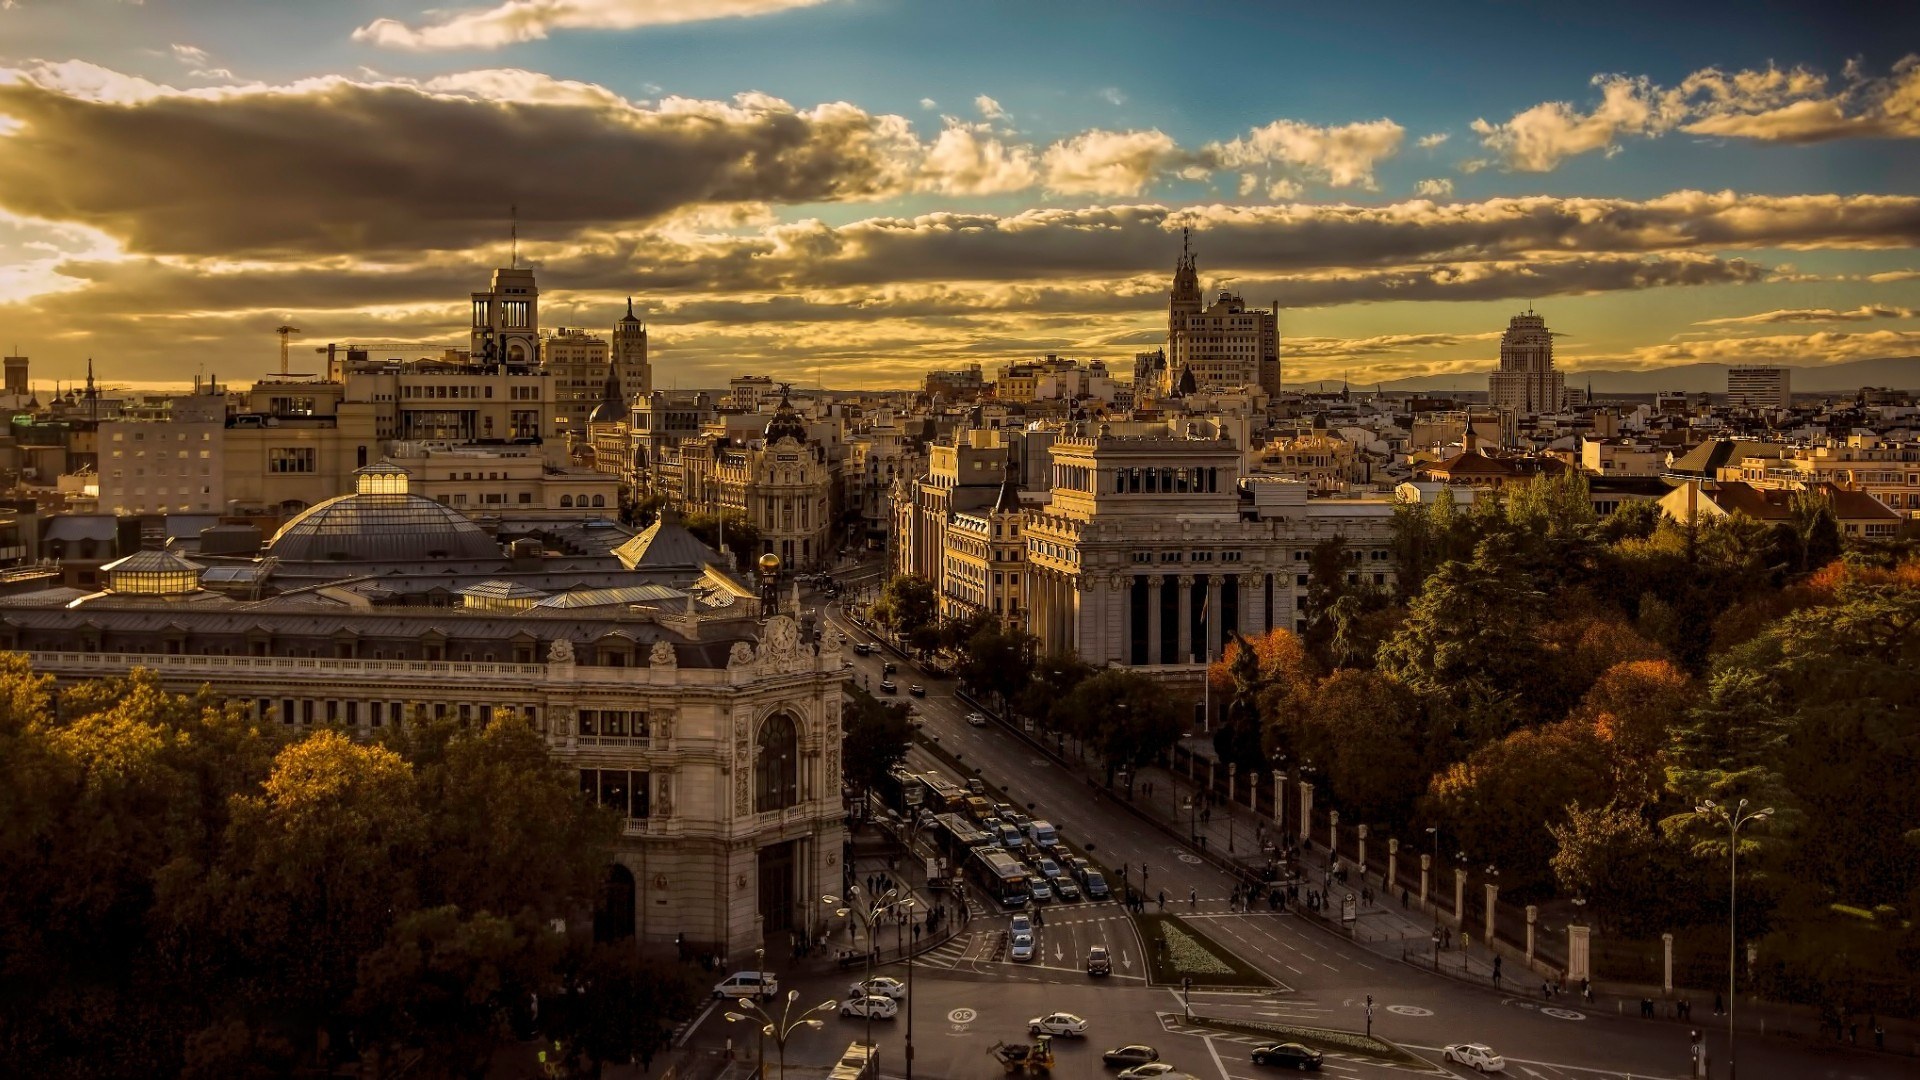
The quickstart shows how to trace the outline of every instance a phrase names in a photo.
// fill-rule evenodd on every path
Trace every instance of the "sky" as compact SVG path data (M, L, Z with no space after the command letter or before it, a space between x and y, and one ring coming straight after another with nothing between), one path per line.
M1120 362L1164 343L1168 281L1188 228L1206 288L1281 307L1284 379L1374 382L1448 373L1477 388L1509 317L1531 303L1555 331L1564 369L1638 369L1701 362L1823 364L1920 352L1920 7L1875 3L1326 3L1103 0L450 0L0 0L0 347L32 356L36 382L79 377L91 356L108 384L141 385L212 375L235 384L278 369L277 325L299 326L298 353L334 341L464 344L468 297L513 256L538 271L544 325L610 330L630 295L651 326L657 387L713 386L746 372L852 389L916 385L925 370L1058 354Z

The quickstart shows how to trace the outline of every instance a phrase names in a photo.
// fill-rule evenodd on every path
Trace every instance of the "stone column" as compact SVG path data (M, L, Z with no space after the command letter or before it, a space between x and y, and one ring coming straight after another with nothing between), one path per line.
M1179 589L1177 605L1176 652L1176 662L1182 664L1191 663L1193 641L1191 637L1192 624L1191 605L1193 600L1192 589L1194 578L1190 575L1182 575L1177 579Z
M1453 921L1457 928L1464 929L1464 902L1468 872L1465 868L1455 868L1455 883Z
M1262 591L1259 587L1260 576L1252 573L1242 573L1238 579L1238 593L1236 609L1236 629L1244 636L1253 636L1253 631L1261 625L1255 615L1256 596Z
M1496 906L1499 886L1495 883L1486 883L1485 888L1485 895L1486 907L1484 919L1484 940L1491 949L1495 940L1496 918Z
M1272 772L1273 784L1273 814L1276 834L1278 840L1278 833L1284 824L1283 818L1284 810L1284 771L1275 768Z
M1367 867L1367 856L1366 851L1369 826L1363 823L1357 827L1358 847L1358 864L1363 877Z
M1673 942L1674 936L1670 931L1661 935L1663 946L1663 990L1666 995L1671 996L1673 989Z
M1330 867L1338 860L1338 834L1339 814L1337 809L1329 812L1328 855Z
M1217 769L1218 763L1217 759L1208 758L1207 792L1211 793L1215 790Z
M1299 834L1301 841L1309 841L1311 837L1311 828L1313 797L1313 784L1303 779L1297 783L1300 800L1300 813Z
M1206 580L1206 630L1205 658L1209 663L1221 655L1224 640L1222 618L1222 599L1223 575L1209 574Z
M1423 906L1427 903L1429 888L1429 879L1432 857L1428 854L1422 853L1420 857L1420 873L1419 896L1420 901Z
M1130 644L1133 636L1130 621L1131 603L1130 578L1116 574L1109 577L1104 618L1107 639L1104 653L1109 663L1122 664L1130 660Z
M1567 929L1569 958L1567 980L1573 982L1591 978L1591 970L1589 960L1589 946L1590 928L1584 925L1569 925Z
M1157 574L1148 576L1146 623L1148 651L1147 664L1156 665L1161 663L1161 656L1163 628L1161 624L1162 592L1164 585L1164 576Z
M1534 956L1536 928L1538 909L1536 905L1527 905L1525 909L1526 923L1525 960L1530 965Z
M1397 856L1400 843L1398 839L1389 839L1389 857L1388 868L1383 882L1385 890L1390 893L1396 886L1397 880Z

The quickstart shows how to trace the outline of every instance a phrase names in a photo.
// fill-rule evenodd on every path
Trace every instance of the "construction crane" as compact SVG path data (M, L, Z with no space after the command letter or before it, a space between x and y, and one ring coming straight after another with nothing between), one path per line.
M284 376L289 374L289 340L291 335L301 333L301 329L288 325L280 325L275 331L280 339L280 374Z

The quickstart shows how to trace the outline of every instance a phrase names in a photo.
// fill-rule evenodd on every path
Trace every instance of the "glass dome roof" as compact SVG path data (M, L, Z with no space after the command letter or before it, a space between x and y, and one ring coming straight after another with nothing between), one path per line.
M400 563L433 560L488 561L501 559L501 549L493 538L458 511L407 491L405 472L386 462L357 471L357 492L321 502L288 521L269 542L264 554L289 562L359 562Z

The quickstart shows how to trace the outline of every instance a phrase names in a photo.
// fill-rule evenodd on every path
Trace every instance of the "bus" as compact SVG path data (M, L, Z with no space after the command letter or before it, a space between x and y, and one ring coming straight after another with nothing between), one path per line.
M1024 907L1030 899L1027 872L1018 861L997 845L984 845L974 849L966 865L976 885L984 894L993 898L1004 908L1012 909Z
M909 818L913 817L924 801L925 789L918 776L902 766L897 765L875 784L874 793L887 808L896 813Z
M947 867L958 867L969 859L973 848L994 843L994 838L957 814L939 814L934 817L932 826L927 832L931 845L945 859Z
M926 773L919 778L924 792L923 799L925 805L936 814L954 813L962 809L968 792L964 788L933 773Z

